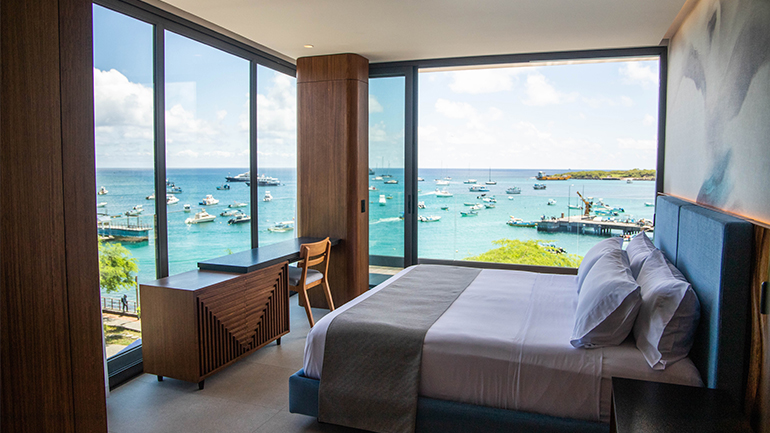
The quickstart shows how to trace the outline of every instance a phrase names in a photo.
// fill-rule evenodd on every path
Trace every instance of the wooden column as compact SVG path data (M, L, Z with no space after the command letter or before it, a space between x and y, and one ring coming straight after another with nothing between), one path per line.
M356 54L333 55L300 58L297 62L298 128L298 236L337 237L342 241L332 249L330 257L329 280L335 306L340 306L368 289L368 192L367 188L368 170L368 60ZM327 306L322 291L312 289L309 293L311 305L319 307Z
M0 5L1 56L0 117L0 198L4 210L0 215L0 326L2 346L0 350L2 430L11 432L107 432L102 353L95 205L92 45L92 3L87 0L41 0L30 2L3 1Z

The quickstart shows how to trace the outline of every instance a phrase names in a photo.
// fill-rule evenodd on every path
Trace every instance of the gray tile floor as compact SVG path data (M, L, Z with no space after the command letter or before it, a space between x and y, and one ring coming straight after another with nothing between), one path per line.
M110 433L157 432L216 432L239 433L298 432L329 432L350 433L358 430L317 423L315 418L288 412L288 377L302 367L304 346L309 327L303 307L297 305L297 296L292 296L290 304L290 333L283 337L281 346L272 343L206 379L204 390L198 390L197 384L167 378L158 383L156 376L144 374L112 391L107 400L108 427ZM316 321L326 314L329 310L313 309L313 314Z

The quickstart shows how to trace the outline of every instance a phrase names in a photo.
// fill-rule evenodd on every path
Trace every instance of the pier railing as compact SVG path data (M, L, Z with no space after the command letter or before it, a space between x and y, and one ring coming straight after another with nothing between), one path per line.
M113 313L118 314L125 314L138 315L138 303L133 300L127 300L127 308L124 308L121 298L105 297L101 297L102 304L102 308L103 312Z

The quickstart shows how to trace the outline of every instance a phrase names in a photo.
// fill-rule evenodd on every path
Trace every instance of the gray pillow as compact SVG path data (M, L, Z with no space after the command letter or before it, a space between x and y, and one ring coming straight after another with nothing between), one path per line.
M589 271L599 258L608 252L622 249L623 237L613 237L599 242L588 251L581 262L578 271L578 293L580 293L584 281Z
M620 344L628 336L632 329L641 304L640 287L631 275L627 253L620 248L606 253L596 261L586 276L581 292L579 293L573 333L570 342L573 346L590 348Z
M630 265L633 277L637 278L644 262L649 257L652 252L657 250L653 243L643 231L631 239L626 249L629 257Z
M697 296L689 283L677 268L667 260L661 251L657 250L650 254L642 267L637 280L641 287L642 306L633 329L637 347L643 354L650 367L656 370L663 370L668 365L686 357L692 345L700 314L700 306Z

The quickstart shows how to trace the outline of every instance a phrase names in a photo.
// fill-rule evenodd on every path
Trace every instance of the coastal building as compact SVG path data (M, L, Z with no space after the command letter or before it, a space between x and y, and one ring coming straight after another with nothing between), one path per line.
M660 56L662 99L658 114L657 192L704 204L748 219L756 225L755 263L767 266L770 202L765 185L769 169L767 138L770 134L770 40L770 13L766 2L701 0L603 3L595 7L573 1L524 6L519 1L447 6L441 2L348 3L331 1L323 11L294 4L235 6L232 2L105 0L97 3L153 24L149 39L162 39L164 31L183 35L249 59L249 72L256 74L257 64L297 77L298 161L297 236L333 236L344 240L334 252L331 268L335 303L341 304L366 290L368 283L367 201L369 180L367 130L368 82L379 77L403 77L406 100L406 153L414 151L418 134L414 122L418 68L455 68L530 62L552 62L637 56ZM2 80L0 110L0 200L4 205L0 238L0 361L3 429L8 431L107 432L108 426L99 293L94 136L92 2L61 0L57 2L3 2L0 12ZM417 249L408 239L417 223L417 213L405 223L403 255L384 263L403 267L417 262ZM755 420L760 432L768 432L770 400L767 394L756 398ZM168 237L157 235L158 276L168 275ZM767 392L768 362L751 381L758 396ZM253 431L284 408L278 403L265 418L249 420L243 431ZM417 203L417 171L408 174L403 188ZM767 335L745 349L769 357ZM109 410L111 416L126 413L139 420L145 414L129 406ZM165 187L163 173L155 172L156 195L162 199ZM165 206L158 206L156 217L163 226L169 217ZM163 100L166 88L155 84L153 97ZM263 203L252 184L250 204ZM142 365L136 358L127 361L125 372ZM218 407L223 421L235 407ZM249 172L260 173L255 151ZM154 121L163 122L164 109L156 107ZM155 52L155 64L164 64L163 51ZM756 265L758 282L768 275ZM240 388L227 391L247 395L251 392ZM167 157L161 142L157 158ZM164 428L158 425L147 425L146 432ZM256 104L256 91L250 91L250 103ZM163 73L155 70L156 82L162 82ZM344 128L334 121L345 118Z

